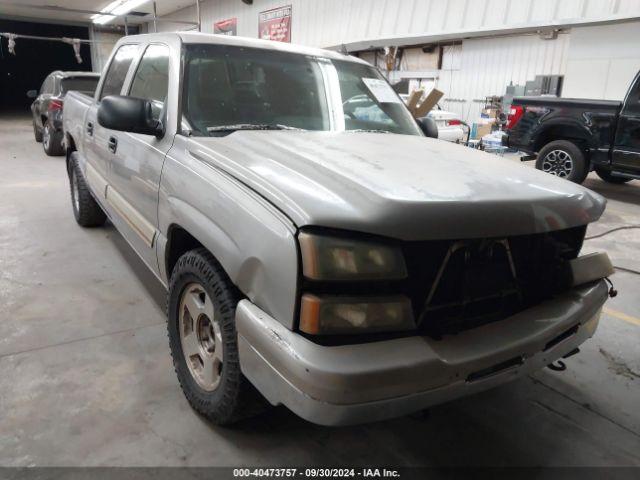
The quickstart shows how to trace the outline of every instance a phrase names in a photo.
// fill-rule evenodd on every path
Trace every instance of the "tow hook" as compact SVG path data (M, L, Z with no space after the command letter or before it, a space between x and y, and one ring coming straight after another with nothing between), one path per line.
M559 360L546 366L553 371L565 371L567 368L566 364L561 360ZM565 359L568 358L580 352L580 349L577 347L571 351L566 354L561 358Z
M547 365L548 368L554 371L565 371L567 368L565 363L560 360L558 360L555 364L553 363Z
M618 295L618 291L615 289L613 284L611 280L607 277L605 277L604 280L608 283L610 287L608 293L609 297L612 298L616 297Z

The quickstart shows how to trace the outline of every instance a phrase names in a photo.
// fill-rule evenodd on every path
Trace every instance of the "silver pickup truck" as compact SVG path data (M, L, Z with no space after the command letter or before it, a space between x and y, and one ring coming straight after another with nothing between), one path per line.
M583 187L490 155L431 138L422 133L430 126L417 123L377 70L361 60L328 51L255 40L190 33L126 36L117 43L93 98L70 92L63 114L73 213L82 227L102 226L107 216L168 291L167 309L169 342L178 379L192 407L218 424L230 423L253 411L265 398L273 405L283 404L305 419L330 426L395 417L506 382L577 352L577 347L594 334L608 290L605 278L613 272L606 253L579 256L587 225L601 216L606 200Z

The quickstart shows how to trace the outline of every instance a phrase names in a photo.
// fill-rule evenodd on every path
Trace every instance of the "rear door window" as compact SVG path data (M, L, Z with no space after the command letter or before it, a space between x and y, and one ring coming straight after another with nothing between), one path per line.
M138 51L138 45L134 44L128 44L120 47L113 58L104 79L99 100L109 95L118 95L120 94L129 69Z

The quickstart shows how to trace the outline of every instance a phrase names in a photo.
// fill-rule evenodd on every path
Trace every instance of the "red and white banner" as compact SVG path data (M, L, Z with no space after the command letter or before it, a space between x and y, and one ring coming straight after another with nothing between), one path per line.
M233 36L237 36L237 18L233 18L227 19L220 21L214 23L214 33L219 34Z
M291 17L292 7L290 6L281 7L265 11L259 13L259 30L258 34L259 38L269 40L283 42L291 42Z

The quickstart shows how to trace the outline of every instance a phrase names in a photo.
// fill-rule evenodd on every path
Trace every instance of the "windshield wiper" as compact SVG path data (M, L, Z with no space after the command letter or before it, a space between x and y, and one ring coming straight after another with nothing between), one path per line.
M345 132L354 133L392 133L388 131L387 130L375 129L348 129L350 130L345 130Z
M291 126L280 124L231 124L233 125L214 126L206 128L207 132L233 132L239 130L293 130L304 131L304 129L299 128Z

